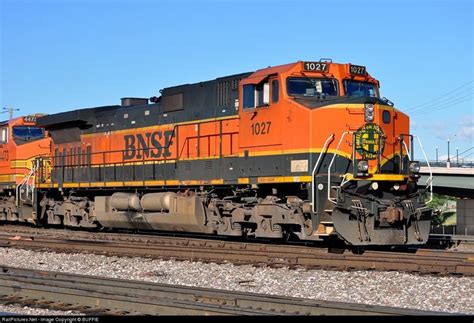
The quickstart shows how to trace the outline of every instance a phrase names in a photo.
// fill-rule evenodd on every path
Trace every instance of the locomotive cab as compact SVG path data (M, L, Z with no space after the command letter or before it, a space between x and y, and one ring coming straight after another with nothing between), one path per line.
M44 129L36 125L36 120L40 115L36 114L13 119L0 124L0 221L30 221L34 222L31 217L34 212L36 200L36 193L34 185L36 172L38 168L38 163L42 156L49 156L50 148L50 142L45 133Z
M389 99L380 98L379 81L369 75L364 66L349 64L334 64L330 59L317 62L301 62L264 69L256 72L241 82L240 143L244 156L268 156L262 164L254 163L259 172L246 178L250 184L268 185L281 180L268 176L263 178L259 175L281 169L288 175L282 182L306 182L308 189L307 205L303 202L301 207L307 214L305 234L295 233L301 238L310 240L336 234L352 245L407 244L427 243L431 214L424 201L422 189L418 190L419 162L413 160L413 136L409 134L409 119L405 114L395 108Z

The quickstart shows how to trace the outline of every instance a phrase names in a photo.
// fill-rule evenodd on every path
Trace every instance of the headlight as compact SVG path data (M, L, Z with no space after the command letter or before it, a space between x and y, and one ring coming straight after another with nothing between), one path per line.
M409 167L409 171L412 173L419 173L420 169L420 163L417 161L412 161L414 162L410 162Z
M371 187L373 190L377 190L379 188L379 184L376 182L372 182Z
M365 121L368 122L372 122L374 119L374 105L370 103L365 103L364 110Z
M365 160L360 160L357 165L357 167L358 171L362 173L366 173L368 171L369 165L368 167L368 162Z

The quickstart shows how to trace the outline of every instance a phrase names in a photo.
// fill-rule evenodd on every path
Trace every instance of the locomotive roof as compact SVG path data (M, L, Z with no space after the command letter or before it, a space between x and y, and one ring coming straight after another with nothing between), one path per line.
M36 125L49 129L56 129L72 127L86 128L90 126L90 119L104 113L112 114L120 109L129 109L149 107L150 108L156 107L160 105L160 103L155 104L137 105L128 106L116 105L77 109L69 111L52 114L39 118ZM183 84L165 88L160 91L163 97L175 95L177 93L186 93L186 96L192 96L196 99L196 90L209 86L209 94L213 97L215 97L213 85L220 82L244 78L252 74L252 72L247 72L221 77L211 80L188 84ZM203 102L201 107L195 100L192 100L196 106L195 108L199 110L205 110L207 103Z
M95 114L98 112L108 112L116 109L122 107L119 105L112 105L108 106L104 106L89 108L79 109L47 115L42 117L37 120L37 126L43 127L47 129L54 128L65 127L74 125L79 127L87 125L87 120L90 119L91 115Z

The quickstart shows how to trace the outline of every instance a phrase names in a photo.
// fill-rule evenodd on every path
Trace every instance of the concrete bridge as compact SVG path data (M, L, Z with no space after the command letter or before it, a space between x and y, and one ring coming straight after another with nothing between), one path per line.
M433 190L435 193L453 196L463 198L474 198L474 168L453 167L449 168L445 167L431 167L433 178ZM429 176L429 168L425 166L420 169L421 178L419 180L420 186L425 184Z
M460 167L430 167L433 175L433 192L439 194L453 196L457 198L456 205L457 220L456 231L462 234L467 234L474 235L474 168ZM429 176L429 170L427 166L421 167L420 174L419 185L424 186Z

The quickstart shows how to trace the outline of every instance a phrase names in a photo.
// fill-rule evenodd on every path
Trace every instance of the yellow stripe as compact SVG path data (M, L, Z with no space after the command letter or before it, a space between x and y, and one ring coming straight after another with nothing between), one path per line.
M45 189L52 188L59 188L59 185L56 183L43 183L41 184L37 184L37 188L41 188ZM87 186L83 186L81 185L85 183L79 183L78 186L81 187L85 187Z
M311 182L311 176L282 176L278 177L258 177L257 180L258 183L281 183L302 182Z
M8 174L10 175L0 175L0 182L15 182L16 180L16 176L18 176L14 174L12 175Z
M352 173L347 173L345 176L347 180L362 180L383 181L404 181L407 176L400 174L371 174L367 177L355 178Z
M249 184L250 180L249 182L249 178L238 178L238 184Z
M214 179L212 180L191 180L185 181L174 180L138 181L126 181L102 182L80 183L74 183L68 182L61 185L65 188L82 187L113 187L136 186L166 186L189 185L224 185L224 179ZM283 176L279 177L257 177L257 183L281 183L304 182L311 182L311 176ZM38 184L37 188L47 188L58 187L57 184L52 185L50 184ZM238 178L238 184L249 184L249 178Z
M238 119L238 114L237 116L232 116L222 117L216 118L212 118L197 120L183 122L158 125L151 126L139 128L131 128L120 130L114 131L110 131L111 134L122 134L139 132L144 131L150 131L157 130L165 128L172 128L176 126L188 125L205 123L219 121L223 120ZM103 132L99 133L83 134L82 137L102 136Z
M214 184L223 184L223 179L218 180L202 181L186 181L170 180L166 181L162 180L150 181L124 181L102 182L95 182L87 183L89 182L79 183L75 183L69 182L61 184L61 187L68 188L73 188L77 187L86 188L95 187L99 188L104 187L108 187L143 186L154 186L173 185L171 186L180 185L191 185ZM52 184L40 184L36 186L39 188L47 188L58 187L58 184L50 185Z
M25 159L20 159L12 160L10 163L10 167L13 168L26 168L31 169L32 164L33 160L37 157L31 157L33 158Z
M279 155L290 154L311 153L320 153L324 150L321 148L313 148L309 149L302 149L284 150L262 151L252 152L248 151L248 156L264 156ZM337 154L347 158L352 158L352 155L343 151L339 150ZM336 153L336 149L328 149L327 148L326 153ZM244 153L240 153L238 157L245 157Z

